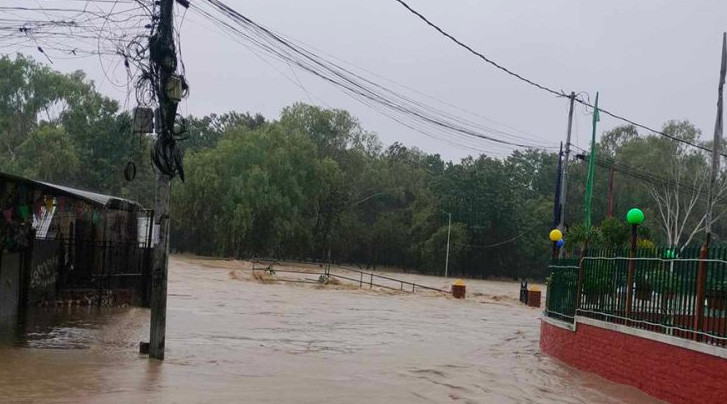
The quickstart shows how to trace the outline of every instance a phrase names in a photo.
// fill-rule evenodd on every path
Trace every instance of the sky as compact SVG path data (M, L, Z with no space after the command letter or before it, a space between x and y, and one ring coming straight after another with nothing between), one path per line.
M688 119L703 131L705 138L712 136L716 111L716 94L722 33L727 30L727 0L670 1L666 0L613 1L409 0L409 4L441 27L490 58L516 72L557 90L574 91L592 99L600 92L600 106L656 129L671 119ZM411 88L418 100L500 128L518 136L556 149L566 135L568 102L534 88L507 75L460 48L415 17L394 0L225 0L226 4L264 26L376 75L378 81L399 89ZM465 156L484 153L504 157L513 149L486 141L464 138L455 144L430 137L407 128L354 99L341 90L313 76L249 50L197 14L177 8L177 18L181 25L181 47L191 94L181 105L183 113L199 115L229 111L260 113L269 118L276 118L284 107L300 101L350 111L366 129L377 133L385 146L397 141L456 161ZM84 69L103 93L126 101L126 88L114 86L104 73L97 58L54 61L54 68L64 71ZM573 144L586 149L592 128L589 112L577 106L574 121ZM621 123L603 115L598 134Z

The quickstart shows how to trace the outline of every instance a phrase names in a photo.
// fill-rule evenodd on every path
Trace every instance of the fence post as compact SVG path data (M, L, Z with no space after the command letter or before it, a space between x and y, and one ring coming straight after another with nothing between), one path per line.
M584 253L579 261L578 270L578 277L576 293L576 300L575 305L574 316L578 314L578 310L581 308L582 292L582 287L584 274L583 263L584 263L585 251Z
M360 275L360 288L362 288L363 278L363 272L361 272Z
M698 341L701 340L701 336L698 332L702 331L702 327L704 314L704 309L706 274L706 259L708 255L709 247L709 237L700 250L700 258L698 266L697 275L695 310L693 329L694 329L693 338Z
M372 289L373 285L373 273L371 273L370 276L370 289Z
M633 287L635 271L635 261L637 241L637 234L638 224L632 224L631 233L631 238L630 255L627 279L626 301L625 314L627 325L631 315L632 302L633 296Z

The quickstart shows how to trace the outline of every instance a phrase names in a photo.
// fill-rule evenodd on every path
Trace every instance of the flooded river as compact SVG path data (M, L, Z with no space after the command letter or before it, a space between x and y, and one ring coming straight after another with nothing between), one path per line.
M407 294L339 286L318 287L300 283L264 284L251 278L248 264L173 257L170 266L166 362L152 361L137 354L139 341L148 339L148 310L132 308L118 309L61 308L32 310L26 327L10 336L6 329L0 349L0 403L418 403L659 403L633 388L619 385L570 368L538 352L539 310L518 305L518 283L467 281L468 300L460 301L432 292ZM447 286L441 278L397 275L429 286Z

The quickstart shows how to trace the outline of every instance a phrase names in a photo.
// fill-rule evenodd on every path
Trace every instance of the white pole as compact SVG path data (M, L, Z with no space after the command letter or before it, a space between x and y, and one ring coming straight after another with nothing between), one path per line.
M448 267L449 257L450 243L451 223L451 213L448 213L449 220L448 221L448 229L447 246L446 253L445 274L445 279L447 279L448 275Z

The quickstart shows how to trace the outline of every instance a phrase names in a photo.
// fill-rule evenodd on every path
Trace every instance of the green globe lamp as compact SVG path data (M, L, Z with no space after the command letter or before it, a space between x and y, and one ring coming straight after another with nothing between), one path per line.
M626 218L629 224L634 225L639 225L642 223L644 219L644 215L643 211L637 208L631 208L627 213Z

